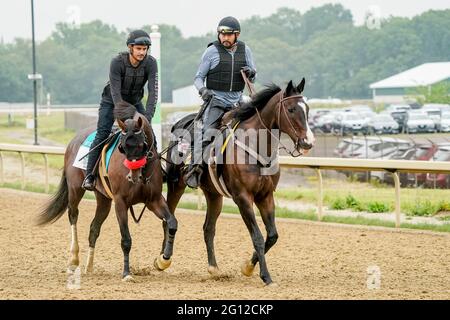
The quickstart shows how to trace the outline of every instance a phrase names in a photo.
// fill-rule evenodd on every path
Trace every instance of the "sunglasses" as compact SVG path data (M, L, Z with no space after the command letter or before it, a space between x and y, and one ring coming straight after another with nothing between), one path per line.
M134 42L135 45L146 45L150 46L151 45L151 41L150 38L146 37L139 37L135 39Z
M227 26L219 26L217 29L218 34L219 33L226 34L241 33L240 32L239 30L236 30Z

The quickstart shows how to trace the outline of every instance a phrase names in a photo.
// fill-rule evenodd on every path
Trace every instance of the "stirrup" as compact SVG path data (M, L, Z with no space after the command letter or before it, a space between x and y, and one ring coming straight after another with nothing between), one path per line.
M90 174L86 176L82 184L82 188L89 191L94 191L95 189L95 177L91 174Z
M202 174L203 174L203 170L200 165L195 165L185 176L185 183L191 188L196 189L199 187Z

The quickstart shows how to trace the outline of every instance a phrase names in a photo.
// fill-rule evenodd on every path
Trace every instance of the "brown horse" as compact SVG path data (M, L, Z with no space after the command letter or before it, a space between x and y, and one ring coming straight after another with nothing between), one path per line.
M237 206L250 234L255 251L251 259L246 261L241 268L242 273L247 276L251 275L257 262L260 262L260 276L266 285L272 284L272 280L268 270L264 254L276 243L278 236L275 224L275 209L273 193L279 181L280 173L278 165L269 175L262 175L263 166L259 160L252 163L240 164L234 161L237 159L226 156L221 170L224 183ZM255 129L263 133L258 135L258 142L267 141L265 146L270 160L276 159L277 151L270 139L276 129L288 135L294 143L295 151L299 155L313 146L314 137L308 126L308 114L309 108L301 95L305 84L305 78L297 87L290 81L283 92L278 86L272 85L255 95L251 102L240 106L224 116L224 118L239 120L237 127L245 132ZM214 252L214 241L216 222L222 209L223 197L216 189L208 172L201 176L201 188L205 195L207 203L206 218L203 227L208 259L208 271L212 274L219 273ZM167 160L168 190L167 199L170 211L174 214L175 209L185 189L186 185L183 178L185 167L184 163L178 164L174 161ZM256 221L253 206L254 202L258 208L267 231L267 237L265 241ZM177 148L171 148L168 155L169 159L176 159ZM234 154L238 154L237 142L228 144L227 149L233 148ZM252 157L261 160L254 152L246 152L247 160ZM172 132L182 123L187 121L181 121L173 127ZM256 151L261 154L260 147ZM280 143L278 136L276 144Z
M124 256L123 281L133 281L130 273L129 258L132 242L128 226L128 211L133 204L142 203L159 218L163 220L164 238L161 254L155 259L154 264L158 270L163 270L170 266L175 234L177 230L177 220L170 212L162 193L163 180L160 163L154 143L154 138L151 126L145 117L137 112L134 106L127 103L121 103L114 111L119 126L122 131L118 148L112 154L108 172L113 198L108 197L101 183L97 183L95 193L97 204L95 216L90 226L89 241L89 252L85 270L88 274L93 271L94 248L102 225L109 213L112 199L115 203L115 209L121 233L121 245ZM49 202L38 218L37 224L41 225L53 222L60 218L68 208L69 221L72 229L71 257L69 261L69 270L75 270L79 265L79 251L77 231L78 206L84 194L85 190L81 187L85 174L83 170L73 166L74 161L80 146L92 130L86 129L78 134L68 145L65 153L63 174L58 191ZM137 159L144 165L139 168L133 166ZM121 119L126 119L124 123Z

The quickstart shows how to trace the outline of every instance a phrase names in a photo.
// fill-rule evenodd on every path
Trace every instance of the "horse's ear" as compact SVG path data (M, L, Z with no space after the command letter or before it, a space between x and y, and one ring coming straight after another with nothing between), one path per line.
M141 117L139 117L137 123L138 128L139 130L142 129L143 123L143 121Z
M294 90L294 86L292 80L290 80L285 90L285 97L287 97L291 95L292 95L292 94Z
M122 131L126 131L126 129L125 125L122 120L118 119L117 118L117 122L119 126Z
M297 87L297 90L300 95L303 92L305 84L305 78L302 78L301 82L300 83Z

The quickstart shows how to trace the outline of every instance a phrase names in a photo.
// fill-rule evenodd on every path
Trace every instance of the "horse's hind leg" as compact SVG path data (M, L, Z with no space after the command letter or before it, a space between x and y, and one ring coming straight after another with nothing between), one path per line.
M208 272L212 275L217 275L219 271L218 272L218 268L215 256L214 247L214 240L217 220L222 210L223 198L222 196L213 194L209 192L204 191L207 203L207 211L203 227L204 235L204 240L207 248L208 262Z
M275 207L274 203L273 194L270 194L262 200L255 202L259 210L267 231L267 237L265 243L265 248L264 250L266 254L273 245L277 242L278 236L275 223ZM255 266L258 261L258 255L255 250L251 259L246 261L241 268L242 273L247 276L250 276L253 272Z
M168 181L167 184L168 189L167 194L167 204L169 209L172 214L175 214L175 210L178 204L181 197L184 193L184 191L186 187L186 185L181 178L177 180L179 181L172 182Z
M68 272L74 272L79 265L79 248L77 230L77 223L79 211L78 206L83 196L85 191L79 187L69 186L69 195L68 214L69 220L71 227L71 233L72 237L70 249L70 254L71 254L68 265Z
M89 240L89 249L87 261L85 269L85 273L92 273L93 271L94 253L96 241L100 233L101 227L103 223L109 214L112 200L106 197L99 192L95 192L97 202L97 206L95 216L91 223L90 227Z

